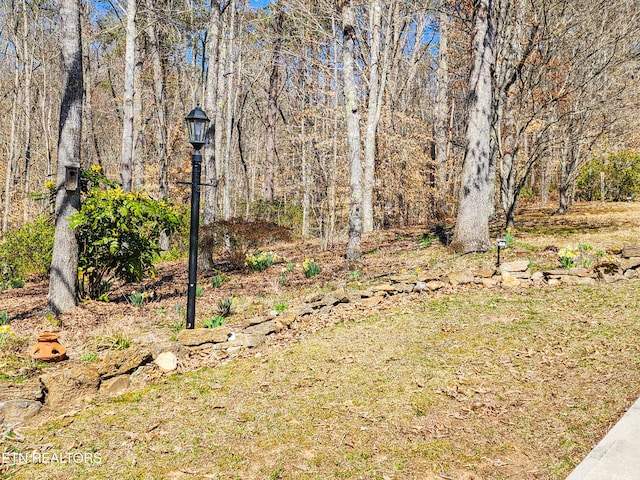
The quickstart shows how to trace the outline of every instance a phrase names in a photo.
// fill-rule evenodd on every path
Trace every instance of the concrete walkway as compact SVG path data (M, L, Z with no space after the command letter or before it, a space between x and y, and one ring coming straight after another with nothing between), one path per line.
M640 399L638 399L618 422L566 479L568 480L640 480Z

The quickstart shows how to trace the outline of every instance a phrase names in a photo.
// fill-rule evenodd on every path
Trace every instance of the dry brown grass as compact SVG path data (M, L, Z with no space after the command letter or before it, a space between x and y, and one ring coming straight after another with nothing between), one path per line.
M609 285L513 290L470 288L438 294L390 297L376 311L349 306L328 318L315 318L295 334L301 341L267 344L255 356L167 378L146 388L111 399L97 400L85 411L20 430L26 441L1 440L0 450L101 453L101 465L18 465L0 473L0 478L169 479L173 478L254 479L458 479L563 479L640 394L638 338L640 327L639 279ZM589 243L596 249L613 250L640 241L640 206L633 204L577 206L569 217L551 217L541 208L527 211L516 234L516 247L505 251L505 258L529 258L540 266L557 262L556 254L543 251L544 246ZM438 248L417 248L421 228L377 233L366 240L362 282L373 281L379 275L417 267L437 273L493 263L495 253L458 257ZM236 295L246 313L266 308L278 299L293 302L309 292L346 282L336 250L315 255L324 272L315 280L293 279L288 287L277 286L277 272L235 276L215 295ZM105 309L112 309L110 317L132 329L160 324L158 306L172 307L183 279L176 274L165 300L136 311L127 303L87 304L83 316L65 318L66 332L80 343L92 335L81 327L107 328ZM9 312L21 314L24 325L43 325L32 305L43 300L34 296ZM283 246L278 253L299 261L309 254L307 246ZM206 292L201 303L215 304L212 290Z
M26 465L11 471L12 478L98 478L377 479L471 478L490 479L562 479L640 393L638 344L640 305L637 280L608 286L533 290L512 293L478 290L435 298L408 296L389 299L380 313L374 316L351 314L349 320L314 334L297 344L264 357L237 361L215 368L169 377L160 383L109 401L100 401L85 412L24 432L28 440L19 448L102 452L103 464L90 466L58 465Z

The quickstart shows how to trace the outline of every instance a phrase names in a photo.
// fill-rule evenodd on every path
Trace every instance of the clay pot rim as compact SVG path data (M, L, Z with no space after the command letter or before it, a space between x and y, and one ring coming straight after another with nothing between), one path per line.
M43 332L36 337L37 342L50 342L57 341L59 338L59 334L51 332Z

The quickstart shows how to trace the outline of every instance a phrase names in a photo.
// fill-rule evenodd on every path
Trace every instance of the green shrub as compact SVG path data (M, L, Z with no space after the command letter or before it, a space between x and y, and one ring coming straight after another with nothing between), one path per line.
M26 279L30 277L45 278L49 273L53 248L54 228L51 218L46 215L26 224L22 228L7 233L4 237L4 242L0 244L0 281L5 287L10 285L16 288Z
M601 171L604 175L605 200L620 201L640 195L640 154L627 150L612 154L594 158L582 169L576 183L576 194L579 199L588 201L597 200L602 200L601 183Z
M72 216L70 220L71 227L76 229L79 241L79 269L80 295L95 299L104 294L114 277L127 282L139 282L145 275L153 273L153 263L160 250L158 244L160 234L163 230L169 235L182 224L182 220L174 207L163 201L157 201L142 193L134 192L124 192L119 188L107 190L92 190L84 201L80 211Z
M0 312L0 326L8 325L10 322L10 318L7 311L6 310Z

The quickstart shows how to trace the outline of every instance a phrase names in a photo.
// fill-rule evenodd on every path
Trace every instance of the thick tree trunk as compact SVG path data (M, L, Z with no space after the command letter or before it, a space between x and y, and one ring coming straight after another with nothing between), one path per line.
M343 75L347 133L350 165L350 205L349 228L346 258L348 267L359 263L361 255L362 213L363 192L362 187L362 172L359 107L356 88L354 66L354 47L356 35L355 28L355 15L353 2L348 0L342 5L343 53Z
M495 170L491 165L491 128L493 95L492 72L495 61L495 34L493 22L493 0L475 0L474 5L473 63L469 83L469 117L466 135L466 145L462 173L458 214L451 248L458 252L487 251L491 245L489 234L489 216L487 209L495 180Z
M133 153L134 149L134 105L135 83L136 41L136 25L135 21L137 6L137 0L127 0L126 23L125 69L124 80L123 109L123 122L121 156L121 182L123 191L130 191L132 187Z
M236 16L236 4L232 1L230 16L230 32L228 42L228 51L226 72L228 72L227 89L225 127L225 150L223 175L224 179L223 190L223 220L229 220L232 216L232 171L231 164L232 144L233 128L236 93L236 71L235 46L236 28L235 24Z
M69 226L69 217L80 208L80 190L67 191L65 187L66 167L71 166L79 167L81 146L83 85L82 50L80 19L80 0L62 0L60 4L61 28L61 44L63 67L63 85L59 127L58 162L56 182L55 231L48 298L49 309L56 314L67 312L75 307L77 301L78 247L75 233Z

